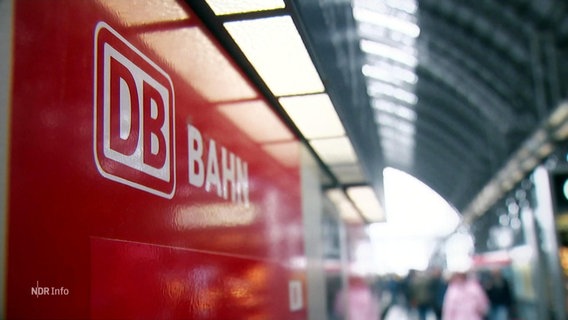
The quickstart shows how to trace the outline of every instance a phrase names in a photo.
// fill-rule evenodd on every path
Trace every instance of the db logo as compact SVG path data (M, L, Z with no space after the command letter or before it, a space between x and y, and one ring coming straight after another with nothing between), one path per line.
M174 109L173 84L167 73L104 22L99 22L96 27L95 36L94 97L94 151L98 170L106 178L167 198L172 198L175 190Z

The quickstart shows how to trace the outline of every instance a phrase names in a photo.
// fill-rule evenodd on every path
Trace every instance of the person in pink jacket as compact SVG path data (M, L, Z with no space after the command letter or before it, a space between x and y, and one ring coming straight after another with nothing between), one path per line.
M444 320L483 320L489 309L489 302L485 292L479 283L476 278L468 277L466 273L455 273L450 281L450 282L444 298L442 318Z

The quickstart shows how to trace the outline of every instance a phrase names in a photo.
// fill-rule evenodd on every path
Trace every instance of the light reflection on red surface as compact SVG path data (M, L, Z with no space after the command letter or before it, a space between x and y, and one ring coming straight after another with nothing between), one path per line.
M141 39L146 43L174 70L205 99L210 102L220 102L256 98L257 94L248 82L244 81L243 76L234 69L231 64L218 48L204 33L201 27L193 26L141 34Z
M280 142L264 144L260 147L268 153L274 160L278 162L282 165L287 168L295 168L298 164L298 160L300 156L300 152L299 143L296 141L290 141L286 142Z
M196 17L175 1L150 0L110 1L99 0L98 3L106 12L115 16L115 21L141 40L145 47L151 50L166 64L201 94L204 99L211 102L232 101L259 97L253 88L234 67L224 54L205 32L202 26L195 23Z
M291 271L291 260L304 254L302 232L283 232L302 229L299 181L299 158L294 155L281 164L237 123L222 116L218 102L238 102L260 98L259 94L183 2L165 0L141 1L97 1L54 0L50 1L15 1L14 78L10 161L7 305L7 318L109 319L149 318L234 319L305 319L306 311L290 312L288 304L288 280L302 270ZM168 73L174 85L177 189L172 199L164 199L104 178L98 172L93 157L93 84L94 28L100 20L106 22L134 46ZM207 139L213 139L249 163L251 206L246 209L188 184L188 154L186 126L197 125ZM72 294L62 299L37 299L29 294L30 287L38 282L48 285L68 287ZM289 142L292 138L263 101L262 115L248 126L272 122L277 133ZM296 150L299 146L293 141L289 147Z
M259 209L254 206L246 207L242 205L237 205L230 211L224 210L228 204L222 203L206 203L199 205L193 205L181 207L175 210L174 223L179 230L214 227L231 227L245 225L250 225L254 223L259 214Z
M91 241L92 261L91 317L95 319L108 318L177 318L181 316L193 319L250 319L263 316L273 319L300 319L301 315L287 315L288 290L275 291L278 287L287 288L287 279L294 277L277 263L251 260L241 257L221 256L213 253L199 252L147 244L93 238ZM143 294L132 290L142 290ZM136 285L130 284L134 280Z
M218 107L221 114L234 124L244 133L250 138L258 143L263 143L283 141L288 141L295 138L290 131L275 114L270 108L266 102L261 100L253 100L219 105Z
M98 5L101 6L106 13L115 15L120 24L126 27L133 27L143 25L157 24L163 22L169 22L189 19L191 14L174 1L152 0L141 0L115 1L97 0Z

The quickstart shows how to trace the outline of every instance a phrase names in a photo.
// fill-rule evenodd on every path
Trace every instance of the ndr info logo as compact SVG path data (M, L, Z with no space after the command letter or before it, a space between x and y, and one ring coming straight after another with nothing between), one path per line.
M102 176L117 182L167 198L171 199L175 191L174 97L173 84L168 74L105 22L99 22L96 27L94 37L94 150L97 167Z
M36 296L36 298L39 298L39 296L66 296L70 294L70 290L68 288L62 287L54 287L40 286L39 281L37 281L35 287L31 287L31 295Z

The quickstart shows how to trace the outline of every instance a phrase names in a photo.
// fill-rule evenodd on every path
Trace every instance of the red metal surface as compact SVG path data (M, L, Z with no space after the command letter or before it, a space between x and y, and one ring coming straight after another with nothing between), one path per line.
M9 186L9 204L7 314L8 318L161 318L302 319L306 317L304 297L298 309L298 291L289 298L291 285L304 282L298 143L189 9L176 1L20 1L15 2L15 40ZM174 129L169 139L159 113L166 99L150 89L147 101L143 92L139 96L142 127L126 126L142 140L118 151L127 153L133 150L147 155L134 158L158 169L172 163L174 177L156 174L165 182L158 186L144 177L144 170L125 172L120 166L107 163L97 152L97 138L96 115L98 70L95 57L97 50L97 25L102 21L137 50L122 54L149 75L157 74L141 62L145 56L171 78L173 105L171 119ZM233 169L235 177L223 190L223 173L230 174ZM160 156L171 140L171 163ZM247 180L235 178L244 171L246 166ZM112 47L121 51L119 43L111 43ZM201 185L198 178L200 170L204 175ZM189 134L197 130L199 137ZM147 79L153 88L160 88Z
M188 307L192 308L191 319L282 319L295 318L289 312L288 280L296 276L279 263L266 260L258 260L221 254L206 253L184 249L104 239L94 238L91 242L92 262L91 319L123 319L127 318L148 319L159 319L188 318Z

